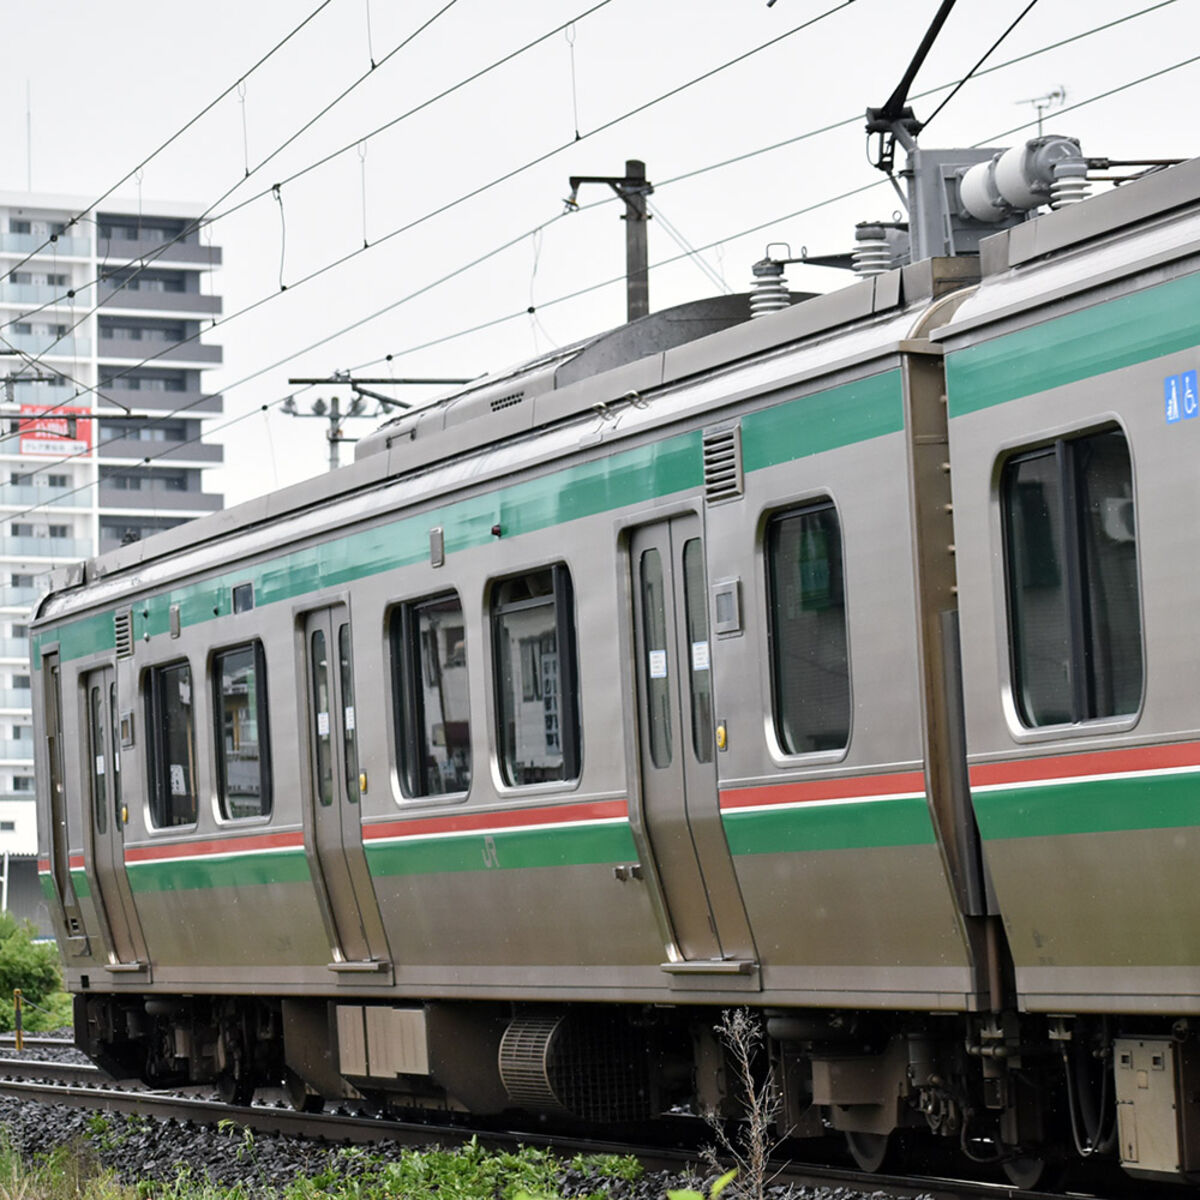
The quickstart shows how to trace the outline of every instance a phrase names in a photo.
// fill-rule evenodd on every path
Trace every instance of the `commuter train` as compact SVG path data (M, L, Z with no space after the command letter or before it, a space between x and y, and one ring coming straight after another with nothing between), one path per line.
M778 1128L800 1138L839 1135L868 1168L899 1142L929 1135L1028 1184L1061 1159L1105 1158L1146 1179L1187 1179L1200 1171L1200 640L1190 622L1200 610L1200 159L995 231L972 255L926 257L751 320L745 295L674 308L472 384L388 422L363 442L353 465L96 558L62 575L38 612L33 635L42 876L57 925L81 1048L113 1073L161 1085L214 1081L232 1102L282 1080L298 1106L355 1096L386 1106L616 1122L738 1108L738 1085L713 1026L725 1007L757 1010L780 1101Z

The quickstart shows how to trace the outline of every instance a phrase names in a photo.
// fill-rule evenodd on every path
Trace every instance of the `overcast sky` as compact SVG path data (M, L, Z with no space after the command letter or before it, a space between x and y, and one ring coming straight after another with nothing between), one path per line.
M324 422L291 419L277 410L291 377L329 374L476 376L623 321L624 230L618 204L599 186L581 192L582 211L563 216L568 175L622 175L626 158L645 159L660 218L649 225L651 264L681 255L668 223L738 292L770 241L817 253L848 249L856 221L891 217L898 202L886 184L838 202L822 202L884 179L867 161L861 113L890 95L938 5L930 0L647 0L327 0L268 0L210 0L203 6L133 0L60 0L52 5L20 5L6 26L6 70L0 78L0 125L9 170L1 188L98 197L252 68L261 57L311 15L304 28L117 192L127 206L170 199L214 209L210 235L226 259L212 287L224 297L225 322L207 338L225 346L225 366L207 384L225 391L226 420L252 414L213 435L226 443L227 468L207 481L232 503L325 469ZM1200 54L1200 8L1194 0L1040 0L988 61L989 68L1127 16L1119 25L971 80L922 135L924 146L1011 144L1034 131L1008 132L1036 117L1031 99L1065 88L1067 111L1047 114L1046 130L1080 137L1085 154L1127 158L1195 154L1193 109L1200 82ZM961 0L913 88L914 94L958 81L1026 6L1028 0ZM687 257L651 271L651 306L656 309L714 292L713 281ZM788 272L793 289L826 291L847 284L845 274L809 267ZM727 166L704 169L840 122L845 124ZM491 71L491 65L574 18L574 23ZM437 281L511 241L512 246L440 285ZM930 115L944 91L914 102L918 117ZM1094 97L1157 72L1159 77L1090 103ZM748 58L690 86L683 86L745 53ZM443 99L425 103L480 71L487 72ZM32 100L32 146L26 139L26 87ZM329 388L298 394L301 410ZM437 389L396 392L416 401ZM562 296L614 280L573 300Z

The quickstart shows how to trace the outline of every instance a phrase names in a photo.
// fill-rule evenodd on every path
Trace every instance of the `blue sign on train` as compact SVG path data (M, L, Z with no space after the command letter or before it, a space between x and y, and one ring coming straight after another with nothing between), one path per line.
M1163 381L1163 406L1166 417L1166 424L1174 425L1176 421L1188 421L1200 413L1200 387L1196 382L1196 371L1185 371L1177 376L1168 376Z
M1197 370L1191 370L1181 374L1164 377L1164 398L1165 418L1168 424L1182 420L1196 418L1200 413L1200 389Z

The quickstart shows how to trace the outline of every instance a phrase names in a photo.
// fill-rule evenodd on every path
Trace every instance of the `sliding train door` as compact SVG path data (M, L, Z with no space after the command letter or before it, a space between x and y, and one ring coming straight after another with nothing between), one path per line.
M306 614L304 624L310 776L308 854L322 885L333 953L332 970L350 974L388 970L389 955L363 848L359 800L360 789L355 710L353 652L348 608L339 604Z
M712 672L710 666L706 576L699 518L691 513L633 530L630 540L641 790L638 818L652 855L673 938L664 969L682 974L707 971L749 975L756 955L720 817L715 760Z
M99 902L97 906L108 950L110 970L140 971L145 968L146 958L125 865L124 848L124 828L127 821L126 801L122 795L115 670L108 667L88 672L83 678L81 701L85 714L80 726L87 731L87 757L84 763L90 802L87 824L89 831L87 868Z

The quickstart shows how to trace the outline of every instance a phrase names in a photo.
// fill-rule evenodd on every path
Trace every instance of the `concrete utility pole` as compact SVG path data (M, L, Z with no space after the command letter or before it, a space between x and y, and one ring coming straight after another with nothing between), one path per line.
M625 177L573 176L569 178L570 194L566 202L569 208L578 208L577 195L580 185L594 183L609 185L625 204L626 210L622 217L626 222L626 240L627 320L631 321L649 314L648 282L647 209L647 197L654 192L653 185L647 180L645 164L639 160L627 160Z
M319 397L313 401L310 412L301 412L292 397L288 397L281 406L282 411L291 417L324 419L330 425L325 435L329 446L329 471L337 470L340 464L340 445L344 442L354 442L359 439L346 436L342 423L349 418L376 418L395 408L404 409L411 407L409 403L374 391L363 385L372 384L405 385L450 385L465 384L471 380L459 378L352 378L349 372L337 372L332 377L310 378L290 378L289 384L349 386L354 394L346 411L342 411L339 397L333 395L328 402ZM364 396L374 400L378 403L374 412L365 411Z

